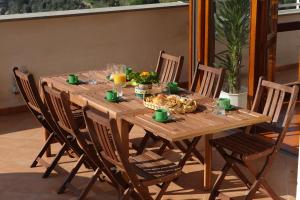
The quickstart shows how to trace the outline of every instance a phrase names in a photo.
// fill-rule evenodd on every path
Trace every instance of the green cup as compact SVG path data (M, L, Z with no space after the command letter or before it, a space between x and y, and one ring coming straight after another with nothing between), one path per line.
M106 91L106 99L109 100L116 100L117 98L117 92L113 90L108 90L110 91Z
M168 88L170 93L173 94L177 94L179 91L178 83L174 82L170 82L169 84L168 82Z
M164 109L159 109L155 111L155 119L159 121L164 121L168 119L168 111Z
M227 108L228 110L231 106L230 101L230 99L226 98L219 98L218 101L218 106L226 110Z
M77 76L73 74L69 74L68 77L68 82L72 84L74 84L78 82L78 76Z

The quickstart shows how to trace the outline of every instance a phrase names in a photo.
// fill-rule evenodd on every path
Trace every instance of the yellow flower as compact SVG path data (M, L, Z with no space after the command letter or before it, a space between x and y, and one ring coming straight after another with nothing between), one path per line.
M151 74L148 72L143 72L142 71L141 76L149 76Z

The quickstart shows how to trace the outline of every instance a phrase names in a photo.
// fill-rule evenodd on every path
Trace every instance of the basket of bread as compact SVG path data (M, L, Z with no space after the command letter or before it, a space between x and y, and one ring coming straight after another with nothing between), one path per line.
M177 113L181 114L194 112L197 108L197 102L194 100L190 99L186 97L181 97L177 95L170 95L158 94L160 95L146 97L144 100L144 106L151 109L155 110L160 109L166 109L171 113Z

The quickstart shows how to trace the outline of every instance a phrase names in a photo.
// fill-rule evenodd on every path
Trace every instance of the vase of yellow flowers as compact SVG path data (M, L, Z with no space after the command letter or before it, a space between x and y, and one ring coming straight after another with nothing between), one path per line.
M136 83L135 89L135 93L137 97L143 98L143 97L148 95L151 94L152 86L152 84L158 83L159 82L159 78L157 73L155 72L132 72L130 75L130 79Z

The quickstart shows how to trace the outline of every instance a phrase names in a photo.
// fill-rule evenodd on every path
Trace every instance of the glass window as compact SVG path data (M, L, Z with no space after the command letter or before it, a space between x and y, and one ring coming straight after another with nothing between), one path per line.
M0 0L0 15L27 13L43 12L50 11L57 11L68 10L85 9L96 8L107 7L122 6L137 5L146 4L163 3L176 2L179 0Z

